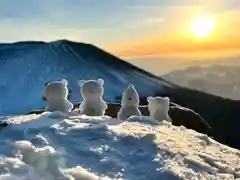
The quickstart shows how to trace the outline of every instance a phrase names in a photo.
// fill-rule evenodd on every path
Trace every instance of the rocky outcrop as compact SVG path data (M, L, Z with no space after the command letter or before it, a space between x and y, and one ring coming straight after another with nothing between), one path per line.
M4 127L8 126L8 124L5 120L5 122L0 122L0 129L1 131Z
M169 115L171 117L173 125L180 126L182 125L183 126L189 129L191 129L201 133L206 134L211 137L215 137L214 136L212 129L208 123L197 113L190 109L183 107L179 105L171 103L173 104L170 106L170 110Z

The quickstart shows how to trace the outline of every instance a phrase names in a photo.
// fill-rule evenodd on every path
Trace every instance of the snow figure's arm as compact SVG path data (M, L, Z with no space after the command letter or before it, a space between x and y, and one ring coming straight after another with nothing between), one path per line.
M85 106L84 100L83 100L80 105L79 108L80 112L84 110L84 106Z
M120 109L117 114L117 119L120 119L121 121L121 114Z
M167 120L171 122L172 122L172 118L168 115L168 116Z
M106 102L104 100L102 103L102 109L106 110L108 107Z
M47 111L49 111L50 107L49 104L47 104L44 110Z
M125 118L123 112L124 111L122 107L121 107L117 114L117 118L120 120L124 120Z
M140 110L138 108L137 110L137 116L142 116L142 114Z
M70 112L73 108L74 107L72 103L70 102L68 102L68 109Z

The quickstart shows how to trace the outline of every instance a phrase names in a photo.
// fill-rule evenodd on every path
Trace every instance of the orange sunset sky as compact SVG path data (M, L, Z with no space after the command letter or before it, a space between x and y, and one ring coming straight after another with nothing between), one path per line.
M153 32L140 36L132 38L129 38L129 40L123 41L121 43L111 44L105 47L110 51L118 55L129 59L137 57L165 55L183 54L194 53L199 53L204 52L206 55L206 51L209 53L217 51L220 52L219 55L236 53L240 53L240 8L235 8L218 12L206 11L206 7L196 6L191 7L185 6L187 7L180 7L170 8L172 12L170 11L168 15L165 16L163 21L156 26ZM208 37L202 38L197 38L194 34L190 32L189 28L194 19L203 14L210 17L215 20L216 26L212 33Z
M27 41L31 40L50 41L61 39L68 39L74 41L90 43L94 44L116 55L129 60L149 56L170 56L178 54L185 54L197 53L208 56L210 52L217 51L214 56L230 53L231 54L239 54L240 44L240 0L120 0L81 0L77 1L65 0L58 1L40 0L23 0L19 1L15 0L0 1L0 20L1 26L0 41L4 42ZM216 26L208 36L204 38L200 38L189 30L191 25L199 16L206 16L214 21Z

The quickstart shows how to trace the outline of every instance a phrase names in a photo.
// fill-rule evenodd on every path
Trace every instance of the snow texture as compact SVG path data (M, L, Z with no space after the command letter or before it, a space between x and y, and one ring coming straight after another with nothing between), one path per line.
M86 80L88 81L83 80L79 80L79 85L81 88L81 93L83 100L79 108L80 113L85 115L92 116L104 116L107 108L107 104L106 103L103 99L104 90L103 85L104 85L104 81L103 79L99 79L97 80Z
M96 79L101 78L105 80L105 88L104 99L110 101L115 100L115 97L120 95L128 84L134 83L141 96L147 96L152 94L157 91L167 89L164 87L171 87L171 84L161 79L133 66L128 63L121 60L116 57L109 54L94 46L88 44L71 42L64 40L60 40L47 43L43 42L22 42L10 44L0 44L0 75L1 79L0 84L0 115L19 114L30 112L30 111L43 108L46 106L46 102L42 101L42 97L44 92L45 83L59 80L64 78L64 79L68 80L68 85L72 90L70 101L74 104L82 100L79 94L79 87L77 83L78 79Z
M72 116L57 112L46 112L41 115L33 115L15 116L4 118L11 124L0 132L1 137L0 141L1 145L0 150L0 180L7 180L91 180L110 179L115 180L119 179L134 180L176 180L180 179L189 180L232 180L240 178L240 151L231 148L221 144L213 140L207 136L185 128L186 127L174 127L170 122L164 121L157 125L147 122L137 121L122 121L105 116L99 117L89 117L84 115L78 116Z
M132 84L127 87L127 88L123 93L121 103L121 107L118 113L118 119L123 120L125 120L132 116L141 116L141 113L138 107L139 105L139 98L138 93L135 88Z
M168 114L169 110L169 106L170 100L168 97L151 97L151 96L147 98L148 104L148 109L150 113L150 115L153 119L161 121L162 120L164 120L171 121L171 120Z

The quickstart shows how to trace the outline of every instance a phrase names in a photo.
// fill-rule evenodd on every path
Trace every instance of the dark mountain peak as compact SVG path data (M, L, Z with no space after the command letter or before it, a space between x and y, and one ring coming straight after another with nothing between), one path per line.
M72 90L71 102L77 102L81 100L79 89L79 87L76 82L80 79L92 79L103 78L105 81L105 97L107 100L114 101L117 96L121 95L125 88L130 84L134 84L139 93L140 96L150 95L157 91L165 91L170 87L174 87L174 85L135 66L113 55L102 50L96 46L89 44L77 42L73 42L65 39L49 42L35 42L29 41L4 44L0 44L0 77L4 77L0 82L0 92L2 96L0 103L0 114L23 113L33 109L38 109L44 106L44 103L41 99L43 92L45 83L51 81L58 80L65 77L69 82L69 86ZM21 96L19 96L19 92L21 92ZM24 101L24 105L20 103Z
M83 46L90 45L92 44L88 44L83 42L79 42L73 41L66 39L61 39L57 40L48 42L44 42L50 44L67 45L74 45Z
M163 79L144 70L126 61L125 61L101 48L93 44L80 42L70 41L71 40L61 39L63 40L54 41L57 42L61 45L67 46L69 47L77 53L79 53L82 55L90 56L90 59L93 59L91 58L93 55L98 58L94 60L96 60L104 62L108 64L113 64L111 65L116 66L119 68L124 68L138 71L146 75L160 80L164 82L167 82ZM172 86L176 86L169 82L167 83L171 84Z

